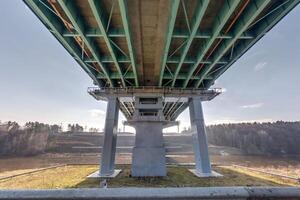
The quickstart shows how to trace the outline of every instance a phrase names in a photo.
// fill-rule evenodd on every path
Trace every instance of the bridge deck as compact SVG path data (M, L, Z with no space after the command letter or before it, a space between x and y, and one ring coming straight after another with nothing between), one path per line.
M113 0L104 0L100 1L92 0L23 0L40 19L51 32L89 75L99 87L119 87L152 86L188 88L209 88L219 76L223 73L242 55L299 3L299 0L190 0Z

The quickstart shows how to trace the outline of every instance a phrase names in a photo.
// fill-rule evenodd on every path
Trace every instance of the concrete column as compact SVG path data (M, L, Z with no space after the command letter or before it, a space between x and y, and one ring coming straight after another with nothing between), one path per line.
M195 171L194 169L193 173L200 177L213 176L215 175L212 173L210 161L208 150L208 144L206 134L204 119L203 114L202 105L200 97L194 97L190 99L189 106L190 116L191 128L193 135L193 143L195 159Z
M108 101L107 107L105 124L104 133L104 141L102 151L101 163L100 168L100 176L109 176L114 174L115 172L115 155L116 151L117 133L118 124L119 104L117 98L109 98Z
M143 177L166 176L165 150L162 129L163 131L164 117L162 111L163 106L161 97L149 97L135 97L135 112L132 120L130 120L130 124L136 129L136 134L135 145L133 149L132 160L132 164L131 175L135 177Z
M135 124L136 134L135 147L133 148L132 163L132 168L131 172L132 176L137 177L142 177L149 176L147 177L162 176L166 176L165 147L164 146L162 128L163 130L163 123L159 121L141 121L136 123Z

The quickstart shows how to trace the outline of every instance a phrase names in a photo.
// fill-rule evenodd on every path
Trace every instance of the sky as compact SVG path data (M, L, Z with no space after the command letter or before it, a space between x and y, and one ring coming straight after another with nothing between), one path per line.
M87 93L87 88L93 85L91 79L81 68L38 19L25 5L21 0L0 0L0 87L0 118L2 122L10 120L23 124L28 121L38 121L52 124L56 123L65 126L69 123L78 123L84 126L103 129L106 110L106 103L97 101ZM300 6L298 6L281 21L264 37L218 79L214 86L223 88L224 92L212 101L203 103L204 115L207 124L247 122L261 122L282 120L287 121L300 121L300 27L299 23L300 15ZM187 109L179 116L180 128L189 127L189 113ZM122 115L119 120L119 124L126 119ZM168 131L177 130L173 128Z

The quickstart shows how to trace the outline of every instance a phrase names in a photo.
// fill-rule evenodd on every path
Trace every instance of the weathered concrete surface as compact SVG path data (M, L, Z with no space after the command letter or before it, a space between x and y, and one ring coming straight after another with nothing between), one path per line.
M96 189L74 189L52 190L0 190L0 200L11 200L18 199L22 200L37 199L74 199L72 200L81 199L149 199L147 200L154 199L218 199L245 200L256 199L260 200L275 199L289 199L296 200L300 199L300 188L294 187L194 187L196 188L187 187L185 188L118 188Z

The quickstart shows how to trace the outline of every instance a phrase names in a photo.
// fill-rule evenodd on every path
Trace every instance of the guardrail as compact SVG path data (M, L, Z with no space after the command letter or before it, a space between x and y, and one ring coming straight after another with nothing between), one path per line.
M165 199L180 200L184 199L187 200L204 199L243 200L265 200L270 199L274 200L279 199L300 200L300 188L296 187L199 187L186 187L184 188L123 188L79 189L41 190L0 190L0 200L31 200L35 199L44 200L56 200L60 199L65 200L108 200L113 199L127 200L137 199L150 200Z

